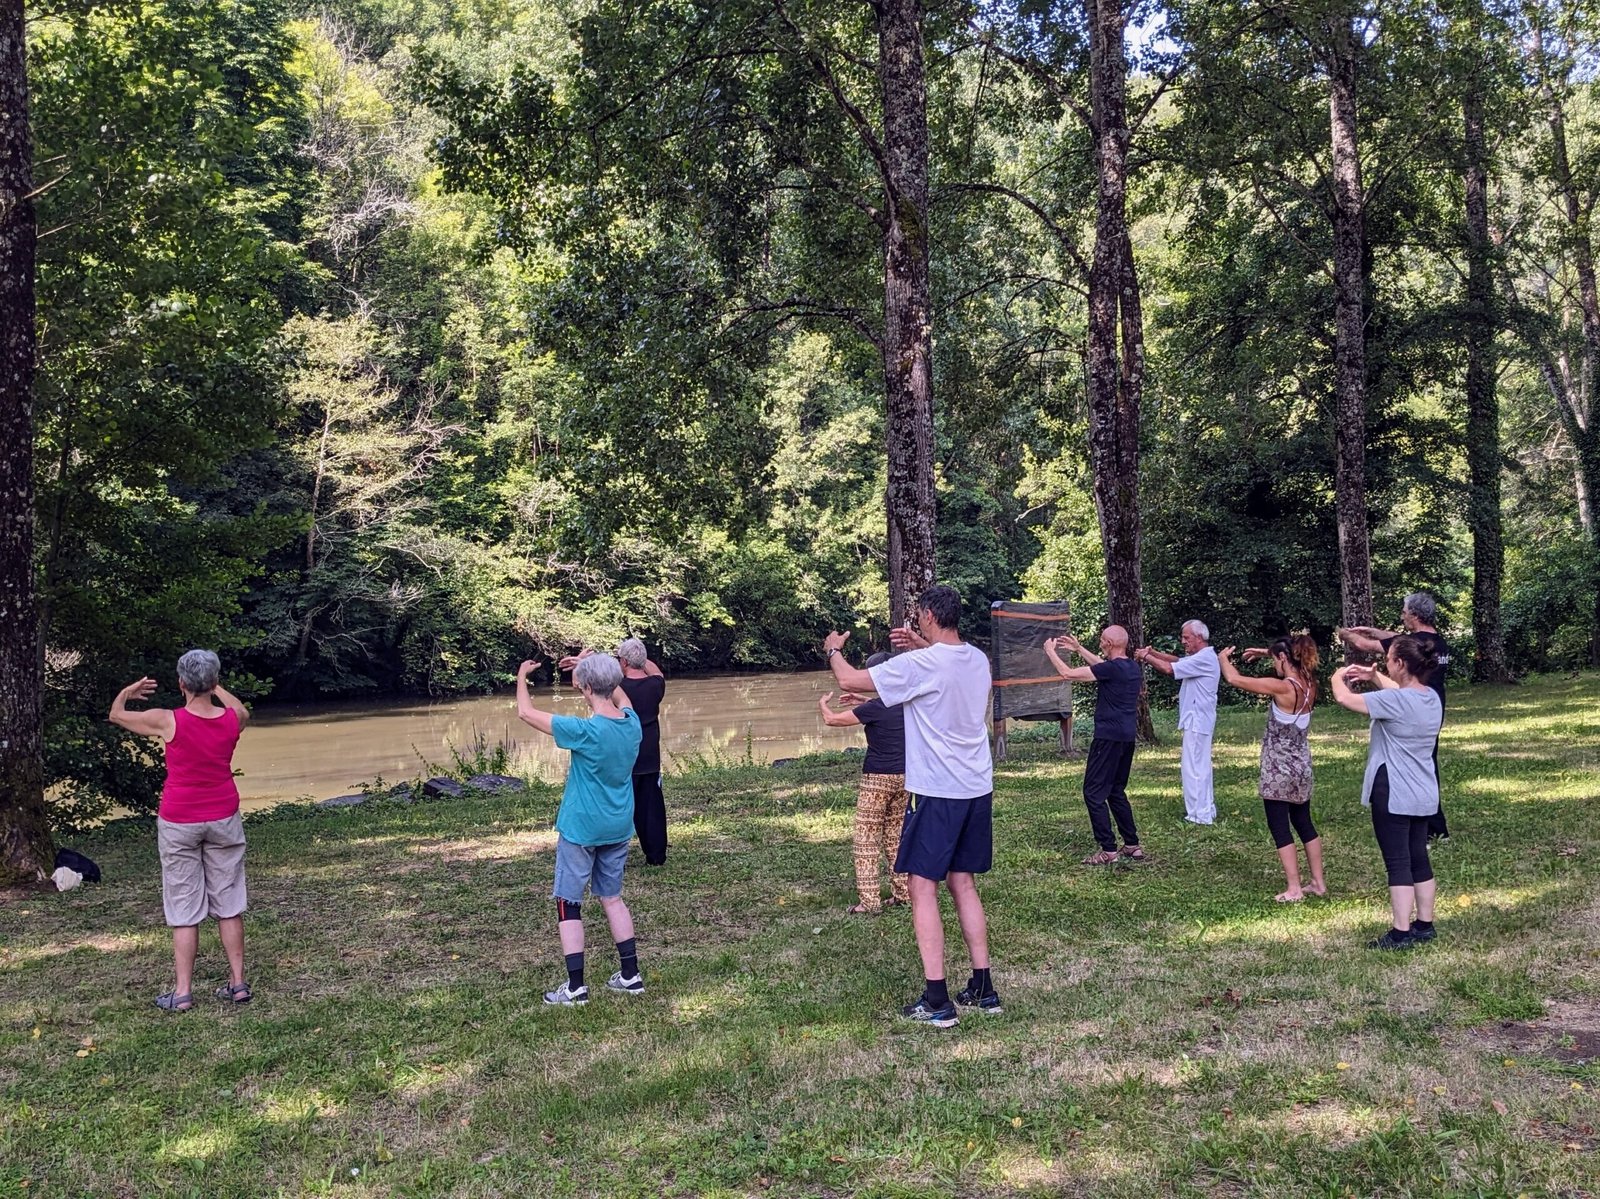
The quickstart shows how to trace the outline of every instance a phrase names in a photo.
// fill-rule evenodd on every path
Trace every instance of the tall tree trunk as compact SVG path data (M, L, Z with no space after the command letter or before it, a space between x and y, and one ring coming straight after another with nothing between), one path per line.
M34 572L34 498L32 400L35 363L35 303L36 229L33 193L23 0L0 0L0 885L40 879L50 867L54 855L43 799L42 720L43 658L38 638Z
M1370 626L1373 614L1370 548L1365 492L1366 390L1364 340L1364 195L1357 131L1357 45L1349 15L1337 16L1329 23L1328 57L1333 195L1333 269L1335 300L1335 487L1343 623L1347 626Z
M886 495L891 623L902 624L914 613L916 597L934 582L936 510L933 463L932 329L928 225L929 155L921 0L877 0L879 75L883 96L883 150L887 208L884 241L884 330L882 346L886 404L887 490Z
M1463 103L1465 165L1464 182L1468 265L1466 343L1466 435L1469 482L1467 516L1474 546L1473 623L1475 648L1474 677L1479 682L1502 683L1510 681L1501 623L1501 585L1504 561L1500 478L1501 462L1496 349L1497 324L1488 206L1488 157L1481 90L1475 79Z
M1546 381L1556 399L1564 427L1578 459L1576 471L1580 513L1595 559L1595 589L1591 612L1590 664L1600 666L1600 519L1596 519L1596 502L1600 500L1600 429L1596 428L1597 365L1600 361L1600 296L1592 240L1592 211L1574 177L1565 131L1563 99L1547 76L1540 82L1551 139L1551 174L1567 225L1566 245L1578 284L1576 299L1583 343L1577 379L1572 379L1562 359L1562 376L1546 365ZM1533 31L1535 60L1544 64L1543 31L1535 24Z
M1090 111L1097 177L1097 210L1095 240L1089 275L1087 338L1090 464L1107 577L1109 618L1126 629L1133 647L1143 644L1139 490L1139 445L1144 357L1141 303L1126 214L1128 154L1131 137L1126 110L1125 12L1121 0L1097 0L1090 4ZM1146 702L1140 702L1140 738L1154 739Z

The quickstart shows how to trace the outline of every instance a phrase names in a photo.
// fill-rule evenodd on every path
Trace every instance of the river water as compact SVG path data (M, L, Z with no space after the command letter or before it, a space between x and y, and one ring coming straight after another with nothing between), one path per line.
M514 748L513 771L559 782L565 775L567 754L516 718L513 696L506 694L431 702L419 700L261 707L239 743L235 758L243 804L247 811L294 799L322 799L349 792L380 777L392 783L437 773L451 762L451 746L464 748L480 736L492 744L503 741ZM660 716L666 769L695 757L762 762L823 750L865 745L860 728L831 729L824 724L817 707L818 697L835 688L831 674L815 672L670 678ZM579 692L565 685L533 689L535 706L578 716L587 711Z

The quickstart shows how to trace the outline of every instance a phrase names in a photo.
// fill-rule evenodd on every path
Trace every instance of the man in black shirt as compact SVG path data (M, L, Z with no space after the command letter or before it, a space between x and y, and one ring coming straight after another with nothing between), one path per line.
M1450 657L1448 645L1436 628L1437 606L1432 596L1418 591L1405 596L1402 608L1402 622L1405 633L1433 650L1437 654L1438 666L1422 681L1437 694L1443 711L1446 698L1446 682ZM1401 633L1366 626L1338 630L1339 636L1354 649L1369 654L1386 654L1389 646ZM1436 781L1441 785L1441 802L1438 811L1429 818L1429 837L1446 839L1450 836L1442 802L1442 782L1438 769L1438 744L1436 739L1433 753Z
M641 721L643 735L632 775L636 835L647 864L657 866L665 864L667 847L667 825L662 786L659 713L666 687L663 671L648 657L644 644L637 638L629 638L618 644L617 657L623 669L622 686ZM581 654L561 659L560 669L570 670L592 651L584 650Z
M1124 839L1121 855L1138 862L1144 859L1126 790L1135 748L1138 702L1144 686L1143 672L1128 656L1128 634L1122 626L1112 625L1103 630L1099 638L1103 657L1086 650L1071 634L1044 642L1044 650L1058 673L1069 681L1097 684L1093 738L1085 768L1083 795L1099 850L1083 860L1085 864L1100 865L1115 863L1119 855L1111 818ZM1059 655L1058 649L1076 653L1086 665L1074 668L1068 667Z

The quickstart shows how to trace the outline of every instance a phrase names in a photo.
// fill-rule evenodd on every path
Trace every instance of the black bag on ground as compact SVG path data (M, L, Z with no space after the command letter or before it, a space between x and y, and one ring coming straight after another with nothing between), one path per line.
M101 870L95 862L86 856L71 849L62 848L57 850L54 861L55 869L65 867L75 871L82 876L85 882L97 883L101 881Z

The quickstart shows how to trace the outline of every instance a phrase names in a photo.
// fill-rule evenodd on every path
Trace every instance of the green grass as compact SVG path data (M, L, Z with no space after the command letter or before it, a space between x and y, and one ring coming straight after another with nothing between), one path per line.
M1383 874L1357 790L1366 742L1361 722L1325 707L1316 716L1317 820L1325 839L1331 898L1286 909L1270 902L1282 881L1254 794L1259 713L1228 712L1217 731L1219 826L1198 831L1182 823L1175 738L1137 758L1132 794L1153 864L1107 871L1077 865L1092 847L1079 793L1082 764L1026 738L997 774L997 866L983 885L1005 1015L943 1033L897 1023L889 1013L916 992L918 971L906 913L847 918L854 761L808 759L784 769L698 770L670 783L673 849L667 869L628 878L651 993L638 1000L601 993L583 1010L543 1009L537 993L561 977L549 901L554 793L280 816L250 822L248 949L257 1001L236 1011L208 1000L179 1018L148 1006L169 979L153 835L133 826L84 841L109 881L68 895L10 895L0 902L0 1195L857 1195L1576 1196L1600 1191L1600 1070L1511 1028L1551 1004L1572 1027L1600 1027L1600 676L1453 694L1442 754L1454 842L1438 853L1440 941L1413 954L1376 957L1359 944L1385 926ZM603 980L615 958L592 911L590 973ZM208 930L196 992L221 980L220 951Z

